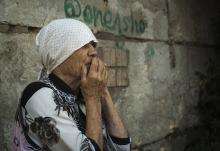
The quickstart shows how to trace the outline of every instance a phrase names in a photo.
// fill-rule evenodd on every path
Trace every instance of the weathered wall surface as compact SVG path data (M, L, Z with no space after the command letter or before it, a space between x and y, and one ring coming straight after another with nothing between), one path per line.
M100 41L97 49L103 49L107 48L111 51L116 51L127 52L127 58L121 58L128 60L125 66L121 65L113 66L111 74L111 91L116 105L128 129L132 138L132 147L134 150L159 151L183 151L189 142L188 131L193 130L198 123L200 118L196 109L199 99L199 79L195 73L198 72L205 73L210 61L215 66L219 65L217 61L218 57L213 23L217 23L213 19L217 10L209 2L203 3L200 1L195 0L188 2L181 0L96 0L89 1L83 0L40 0L36 1L32 0L0 0L0 7L0 99L0 150L5 151L11 150L12 138L12 132L14 124L13 119L18 98L25 85L36 78L40 68L35 47L35 36L38 30L53 19L66 17L79 19L89 25ZM107 57L103 60L111 62L111 57ZM201 2L201 7L196 6Z

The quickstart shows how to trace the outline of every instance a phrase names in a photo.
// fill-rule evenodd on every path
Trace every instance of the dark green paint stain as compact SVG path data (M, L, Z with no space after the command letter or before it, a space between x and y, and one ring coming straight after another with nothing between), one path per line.
M125 44L125 42L123 41L116 41L115 44L116 48L121 49L123 49Z
M150 47L147 51L147 56L148 58L152 58L155 54L155 51L153 47Z

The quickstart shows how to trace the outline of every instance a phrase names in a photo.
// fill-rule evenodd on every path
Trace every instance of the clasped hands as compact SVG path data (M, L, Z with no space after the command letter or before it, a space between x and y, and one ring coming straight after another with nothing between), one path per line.
M102 96L104 96L107 89L107 81L108 77L106 64L105 64L98 58L96 57L92 59L91 65L89 69L84 65L82 66L81 75L81 81L80 85L83 96L85 99L85 101L91 100L88 98L95 98L95 100L100 100Z

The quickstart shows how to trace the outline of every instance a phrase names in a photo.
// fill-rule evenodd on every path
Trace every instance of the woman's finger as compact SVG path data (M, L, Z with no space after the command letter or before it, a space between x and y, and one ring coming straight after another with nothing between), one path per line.
M108 78L108 70L106 66L105 69L103 76L104 74L104 78L102 79L104 79L104 83L107 84Z
M87 69L88 68L84 65L83 64L81 71L81 81L86 81L87 71L88 73Z
M98 60L99 64L98 73L99 78L102 82L103 78L103 76L102 76L104 68L105 68L104 64L99 58Z
M89 75L93 75L97 73L98 67L98 59L97 58L93 58L91 64L89 72Z

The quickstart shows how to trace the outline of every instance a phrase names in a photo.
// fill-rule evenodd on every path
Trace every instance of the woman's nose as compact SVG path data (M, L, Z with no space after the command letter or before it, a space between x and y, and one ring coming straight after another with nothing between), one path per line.
M97 56L97 52L95 48L91 48L88 53L88 55L92 57L96 57Z

